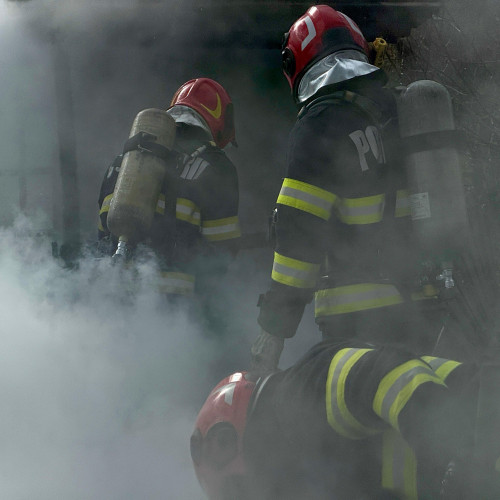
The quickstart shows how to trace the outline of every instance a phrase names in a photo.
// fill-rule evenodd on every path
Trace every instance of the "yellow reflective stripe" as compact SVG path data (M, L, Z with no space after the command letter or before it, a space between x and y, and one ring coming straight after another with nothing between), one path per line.
M200 210L198 206L192 201L184 198L177 198L176 205L176 219L184 221L194 225L199 226L200 224Z
M111 193L111 194L105 197L102 203L100 210L99 215L109 212L110 204L114 193Z
M443 358L428 356L422 356L421 358L430 365L435 374L444 382L445 382L450 373L463 363L456 361Z
M398 304L403 302L403 298L394 285L366 283L364 284L350 285L329 289L320 290L315 293L315 317L329 315L342 314L375 308Z
M331 213L331 209L337 198L333 193L322 189L316 186L289 178L285 178L282 185L277 201L277 203L301 210L321 218L325 220L329 220Z
M161 214L162 216L165 212L165 195L164 193L160 193L157 203L156 207L155 212Z
M344 436L353 439L361 439L378 432L378 430L367 428L356 419L351 413L347 407L345 400L345 386L347 377L351 369L360 359L365 354L374 349L367 349L347 348L339 351L333 358L330 365L327 379L326 394L326 404L327 418L330 425L335 431Z
M426 363L421 360L414 359L403 364L390 371L382 380L379 385L374 399L373 406L374 412L394 428L399 430L398 416L403 409L417 388L424 383L429 382L444 385L442 381L432 370Z
M106 232L105 231L100 219L98 221L98 231L102 232Z
M236 238L241 236L238 216L212 220L204 220L202 223L202 234L210 241L218 241Z
M373 196L349 199L350 198L341 198L335 208L337 215L341 222L348 224L367 224L379 222L382 220L385 203L385 194L379 194Z
M411 214L410 201L409 192L406 188L401 190L397 190L396 195L395 213L395 217L401 217L410 216Z
M397 431L391 429L384 432L382 446L382 487L392 491L405 500L417 500L418 496L417 491L417 463L415 455L413 451L402 437Z
M314 288L319 274L320 265L302 261L281 255L275 251L271 278L275 281L290 286L300 288Z
M194 275L178 272L161 272L160 277L156 284L156 288L158 292L166 294L171 294L187 296L192 296L194 292L195 279Z

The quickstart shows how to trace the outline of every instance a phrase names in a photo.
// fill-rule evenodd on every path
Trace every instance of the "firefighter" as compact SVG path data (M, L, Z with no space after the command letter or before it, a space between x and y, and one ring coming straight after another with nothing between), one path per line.
M208 78L198 78L187 81L176 92L167 113L175 120L175 136L174 153L169 161L172 165L168 168L158 201L152 226L142 243L154 251L159 260L162 273L159 289L169 297L182 296L192 296L195 292L204 293L207 286L213 285L214 276L220 277L225 271L230 261L237 253L240 234L238 215L239 192L236 168L222 149L230 143L236 145L235 136L233 104L226 90L217 82ZM107 226L107 218L123 155L118 155L108 169L102 182L99 200L99 220L98 235L99 245L109 254L115 251L117 242L116 235L111 234ZM137 254L137 248L132 252Z
M371 64L372 50L358 27L352 19L326 5L315 5L296 21L285 35L282 50L283 71L291 87L293 99L300 109L296 123L289 136L286 173L277 201L275 237L276 241L270 288L259 300L260 310L258 320L261 330L251 348L254 370L273 370L278 364L285 338L294 336L306 305L315 298L315 319L325 339L340 331L363 332L365 340L398 340L401 335L412 336L418 349L428 349L425 340L412 335L419 320L409 300L417 260L411 236L411 221L405 175L399 156L395 92L385 87L388 78L383 70Z
M356 340L339 339L338 341L326 340L316 345L298 362L285 370L277 371L255 380L248 372L240 372L224 378L208 396L198 415L191 439L191 453L196 474L203 489L211 500L290 500L439 499L498 499L498 439L490 433L490 441L496 441L492 460L478 474L474 467L474 442L479 381L478 366L431 356L417 356L406 350L387 346L379 347ZM472 478L481 479L480 489L472 490Z

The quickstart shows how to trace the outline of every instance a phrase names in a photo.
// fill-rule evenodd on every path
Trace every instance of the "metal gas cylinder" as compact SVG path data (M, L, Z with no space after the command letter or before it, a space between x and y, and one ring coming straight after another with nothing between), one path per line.
M166 170L168 152L172 149L175 139L175 121L165 110L151 108L139 112L134 120L129 137L129 141L135 142L124 155L114 192L110 205L107 221L108 228L119 240L117 254L124 254L127 244L139 241L144 238L151 226L153 219Z
M412 220L418 243L423 253L437 257L441 262L441 272L447 266L451 256L462 249L468 235L468 223L465 194L463 184L459 151L459 137L455 129L454 117L449 93L444 86L434 81L422 80L411 84L398 96L398 113L400 133L404 146L404 161L408 179Z

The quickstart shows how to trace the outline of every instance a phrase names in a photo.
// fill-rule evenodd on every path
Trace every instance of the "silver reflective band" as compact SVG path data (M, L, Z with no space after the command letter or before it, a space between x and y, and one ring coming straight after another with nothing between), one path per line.
M181 178L189 180L197 179L209 165L209 163L200 157L198 157L189 160L185 165L183 171L180 176Z
M429 364L434 372L441 380L445 381L449 374L463 363L457 361L444 358L435 357L429 356L422 356L422 359Z
M435 374L428 365L421 360L413 359L391 370L381 381L374 399L373 407L375 412L395 429L399 428L398 419L400 413L410 399L416 389L422 384L427 382L431 382L442 385L444 384Z
M350 312L347 308L344 310L344 306L359 304L359 308L367 308L380 307L384 305L392 305L403 301L402 297L395 286L391 285L367 284L361 284L342 287L333 289L319 290L315 295L315 307L316 315L327 314L334 312Z
M390 410L393 404L398 397L402 389L418 374L426 374L430 372L429 368L422 366L418 366L413 368L408 371L401 374L387 391L383 400L381 409L381 413L385 421L389 421Z
M181 202L177 202L176 207L176 213L181 214L182 214L199 223L200 219L200 213L194 205L195 204L191 205L184 204Z
M351 413L347 407L345 400L345 386L348 375L353 366L358 362L360 358L374 349L345 348L338 352L332 360L329 371L327 381L327 413L328 421L332 427L340 434L351 439L361 439L378 432L376 429L370 429L361 424Z
M310 193L307 193L301 190L286 186L282 185L279 196L284 196L299 200L311 205L318 207L326 213L329 213L333 204L333 203L320 197L314 195Z
M343 200L339 205L338 210L342 218L343 217L357 217L369 215L380 214L382 213L385 205L385 198L381 197L377 202L369 205L349 205L344 202L347 200Z
M232 232L239 231L239 225L236 221L236 223L232 223L218 226L213 226L209 227L205 226L202 227L202 234L207 235L205 236L223 234Z
M443 365L449 361L448 359L436 357L427 356L423 356L422 359L428 364L429 364L433 371L435 372Z
M417 462L413 451L402 437L397 431L391 429L383 433L383 441L382 486L396 493L406 500L417 500L417 482L416 478L417 470Z
M275 261L274 261L272 269L273 273L278 273L287 277L291 278L292 281L300 281L303 287L314 287L318 273L316 268L310 271L306 270L302 270L281 264Z

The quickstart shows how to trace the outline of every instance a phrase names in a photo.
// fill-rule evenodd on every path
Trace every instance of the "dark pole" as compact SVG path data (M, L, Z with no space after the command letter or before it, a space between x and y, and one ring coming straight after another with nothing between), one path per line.
M56 101L57 130L62 194L62 216L63 248L71 252L70 259L78 251L80 240L80 214L77 166L75 126L70 67L68 58L57 32L53 37L53 54Z

